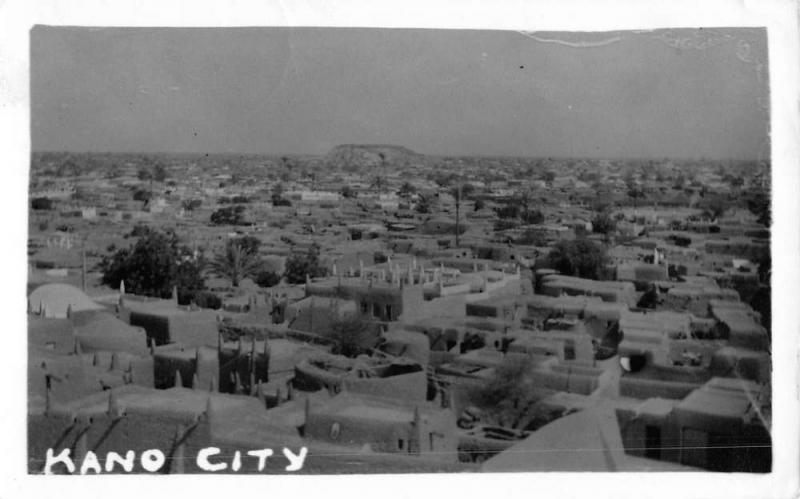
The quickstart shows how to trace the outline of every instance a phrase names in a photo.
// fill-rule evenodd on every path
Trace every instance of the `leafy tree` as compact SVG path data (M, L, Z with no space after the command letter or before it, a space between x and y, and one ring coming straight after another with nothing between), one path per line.
M552 183L555 180L556 176L555 172L549 170L544 172L543 172L541 177L544 181L548 183Z
M449 187L458 177L453 173L434 173L431 177L434 182L441 188Z
M158 182L164 182L168 176L165 168L163 164L157 163L154 167L152 175L152 179Z
M529 358L524 358L508 357L506 362L497 367L494 374L487 384L480 386L473 390L470 394L471 401L480 407L491 407L496 406L503 401L507 399L519 396L522 388L522 383L531 368L531 364Z
M644 198L645 194L641 187L637 186L635 183L631 183L628 188L627 194L633 201L636 207L638 200Z
M462 183L459 190L459 185L454 185L449 188L448 192L456 201L458 204L461 200L468 199L475 193L475 189L474 185L467 183Z
M485 203L482 198L481 200L480 198L474 201L474 211L478 211L483 209L485 207Z
M674 235L671 239L676 246L683 247L687 247L691 245L692 241L693 240L689 237L680 235Z
M559 241L550 252L548 256L549 263L551 267L563 274L590 279L599 279L607 262L607 257L604 248L588 239L581 238L567 241Z
M235 205L221 208L212 213L210 219L210 223L217 225L248 225L244 217L245 207L241 205Z
M757 222L768 227L771 225L771 211L770 200L767 195L760 193L747 200L747 206L749 211L758 217Z
M509 203L495 209L495 212L499 218L504 219L517 219L519 216L520 210L518 205L511 203Z
M282 183L277 183L272 186L271 193L271 201L274 206L291 206L291 202L283 197L285 191L284 187Z
M344 185L341 189L340 191L340 195L344 198L348 199L352 199L357 197L357 193L356 192L352 187L348 185Z
M249 277L254 277L264 264L256 254L251 252L245 245L234 239L229 241L222 253L218 254L210 264L210 270L219 276L230 279L233 287L238 287L242 279Z
M653 309L657 307L658 301L658 293L655 284L645 291L637 303L637 308L644 308Z
M503 426L516 427L522 422L523 418L533 410L544 394L532 385L529 375L533 365L531 359L526 356L512 356L505 359L504 363L496 368L493 376L484 384L475 387L469 390L468 397L473 404L484 411L488 419Z
M601 212L596 215L592 220L592 229L594 233L603 234L607 235L614 232L616 229L616 221L610 216L608 212Z
M539 210L532 208L533 198L531 192L527 190L523 190L510 199L502 206L495 209L497 216L504 219L518 219L527 224L541 224L544 220L544 214Z
M177 288L179 297L183 295L187 297L189 301L196 301L196 295L205 290L205 280L203 276L203 271L206 265L205 261L202 257L197 259L187 255L182 257L182 259L176 268L173 286ZM189 248L182 248L182 252L189 252ZM204 306L198 303L199 306Z
M534 201L534 197L531 191L527 189L524 189L519 192L513 197L512 202L519 206L521 216L530 212L532 209L531 205Z
M760 286L748 302L753 309L761 315L761 323L767 330L771 336L771 318L772 304L771 289L770 285Z
M416 212L422 214L427 214L433 212L433 202L431 196L419 194L415 209Z
M310 278L326 276L327 270L319 264L319 249L316 245L311 247L308 252L293 252L288 258L286 262L284 275L288 283L297 284L305 283L307 274Z
M277 273L267 269L261 269L255 276L254 280L256 284L260 287L272 287L280 283L281 279L281 275Z
M537 246L545 246L549 243L546 235L543 231L532 229L527 229L513 242L520 244L530 245Z
M371 324L355 314L349 314L344 317L333 322L327 335L329 339L333 341L331 353L351 357L356 357L362 354L367 354L376 346L379 336L375 333L375 329Z
M153 179L153 175L150 169L145 167L140 167L137 173L137 175L138 179L142 181L148 181Z
M726 212L728 208L726 204L722 199L718 198L713 198L703 203L703 209L704 215L713 220L716 220L720 217Z
M219 296L214 293L207 291L200 291L195 294L191 299L198 307L216 310L220 309L222 306L222 300Z
M138 201L144 202L146 203L150 201L152 197L152 192L148 190L144 189L137 189L133 195L133 200Z
M32 209L37 210L52 210L54 206L54 202L51 199L42 197L32 199L31 204Z
M524 223L537 225L544 222L544 214L539 210L526 210L520 213L520 217Z
M129 233L124 236L124 238L135 237L144 237L150 234L154 230L149 226L142 223L137 223L132 229Z
M239 195L230 197L223 196L218 199L218 204L246 204L252 201L249 197L242 195Z
M113 255L104 257L100 265L103 272L101 282L116 289L121 281L125 282L126 290L134 294L164 298L170 297L174 286L184 292L194 292L206 288L201 272L204 262L192 258L189 248L182 244L174 231L163 232L156 230L149 230L130 247L117 250Z

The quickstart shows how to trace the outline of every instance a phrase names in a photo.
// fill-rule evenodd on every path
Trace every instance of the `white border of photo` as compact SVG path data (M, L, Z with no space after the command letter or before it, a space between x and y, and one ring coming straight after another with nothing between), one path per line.
M395 2L310 0L292 1L256 0L205 1L193 0L110 1L106 0L8 0L0 3L0 123L4 145L2 195L5 232L2 263L5 286L0 288L6 313L5 351L0 370L5 403L0 414L0 465L0 497L120 497L181 496L201 494L282 497L375 495L381 497L535 497L760 497L795 497L798 493L798 355L800 233L798 169L798 139L800 135L798 116L798 15L796 2L789 0L705 0L701 2L682 0L491 1L404 0ZM774 466L772 474L759 475L714 473L546 473L425 475L263 476L244 475L47 477L26 475L26 336L24 284L26 280L27 187L30 156L29 31L36 24L86 26L320 26L399 27L544 31L596 31L690 27L768 27L773 181L773 412Z

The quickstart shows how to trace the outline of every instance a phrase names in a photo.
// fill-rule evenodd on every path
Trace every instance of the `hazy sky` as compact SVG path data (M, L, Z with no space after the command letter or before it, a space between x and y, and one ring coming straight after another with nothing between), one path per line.
M35 28L31 32L32 141L34 150L306 153L320 154L341 143L394 143L428 154L618 157L653 157L768 158L768 76L765 31L758 29L691 30L597 33L522 33L494 31L302 28Z

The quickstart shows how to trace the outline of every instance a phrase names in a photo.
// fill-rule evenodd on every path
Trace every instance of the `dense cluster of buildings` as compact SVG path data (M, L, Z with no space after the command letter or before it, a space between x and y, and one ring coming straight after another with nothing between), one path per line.
M162 449L165 473L201 472L188 456L213 445L229 456L238 449L308 447L303 472L579 471L698 470L765 472L771 470L771 341L769 279L769 228L738 193L768 192L768 166L708 162L691 164L474 158L430 158L389 146L342 146L325 158L163 157L166 179L147 179L136 156L102 156L66 175L57 171L64 160L55 153L34 159L31 198L52 199L50 208L30 210L28 310L29 472L42 473L47 449L69 449L76 460L87 454ZM260 240L259 255L280 276L292 254L318 247L322 271L302 282L260 287L248 278L235 287L222 276L207 272L208 289L221 297L221 308L179 304L177 288L172 298L137 296L118 286L100 286L100 259L135 241L130 228L139 224L175 230L196 253L212 257L232 239L248 235ZM593 278L559 268L552 251L575 241L586 241L603 250ZM210 224L210 215L233 200L246 207L246 224ZM370 338L370 347L352 355L341 355L348 333ZM500 216L503 207L523 205L540 213L540 220ZM261 470L251 462L246 471L283 472L288 462L278 454ZM614 224L599 231L599 214Z

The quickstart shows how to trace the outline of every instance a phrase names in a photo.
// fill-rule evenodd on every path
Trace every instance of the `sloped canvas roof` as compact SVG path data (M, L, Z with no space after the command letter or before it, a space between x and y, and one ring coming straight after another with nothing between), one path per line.
M485 462L481 471L498 472L527 471L587 471L600 472L623 471L672 471L693 469L672 463L641 458L625 454L616 414L610 405L606 404L577 412L556 420L542 427L526 439Z

